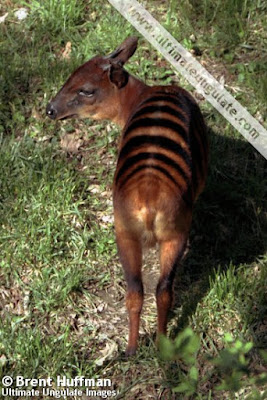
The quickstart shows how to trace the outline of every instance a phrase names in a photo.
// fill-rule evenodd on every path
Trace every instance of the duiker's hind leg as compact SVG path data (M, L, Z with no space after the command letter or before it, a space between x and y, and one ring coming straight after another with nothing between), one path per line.
M167 324L168 314L170 309L172 305L173 295L173 282L175 274L176 267L179 263L182 257L185 250L188 236L187 233L179 233L174 239L170 240L162 241L160 244L160 276L156 292L157 307L158 319L158 327L157 336L159 337L160 333L166 335L167 329Z
M116 236L119 255L124 271L125 277L127 284L126 305L129 316L129 334L128 345L126 351L126 356L132 355L136 352L139 334L140 316L143 303L143 288L141 271L142 263L142 249L140 241L133 238L126 232L119 232Z

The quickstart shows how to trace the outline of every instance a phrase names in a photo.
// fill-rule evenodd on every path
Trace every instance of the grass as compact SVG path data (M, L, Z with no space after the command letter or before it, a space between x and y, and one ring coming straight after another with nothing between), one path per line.
M113 229L111 191L119 132L115 126L87 121L52 122L45 117L46 104L74 68L97 53L109 53L127 36L136 32L106 1L77 2L48 0L27 2L3 0L0 6L0 16L8 12L5 22L0 24L0 99L0 253L1 303L0 358L1 375L38 378L61 375L110 378L121 399L185 399L184 395L172 392L184 372L179 363L163 362L154 347L155 319L155 306L152 294L158 268L154 252L146 258L145 270L147 293L142 322L142 330L139 353L132 359L125 362L122 356L127 336L127 319L124 304L125 284L117 255ZM224 346L223 338L227 332L244 342L252 341L254 346L248 357L251 369L256 376L265 369L260 350L266 348L266 161L209 105L200 99L200 104L209 127L211 152L209 176L205 190L196 206L190 240L190 249L175 285L176 298L170 325L170 336L174 337L189 325L201 338L197 362L204 376L209 369L206 356L216 356ZM265 124L266 51L264 45L264 2L213 2L207 1L151 2L147 7L174 36L193 52L198 48L201 54L199 58L215 76L225 75L227 87L249 111ZM190 88L182 78L175 75L168 64L141 38L138 51L127 68L149 84L182 83L184 87ZM208 381L203 382L190 399L230 399L228 391L217 393L214 389L221 377L213 374ZM29 13L26 19L19 22L14 13L21 6L27 7ZM251 390L248 386L244 393L236 393L236 399L244 399ZM70 55L65 51L71 42Z

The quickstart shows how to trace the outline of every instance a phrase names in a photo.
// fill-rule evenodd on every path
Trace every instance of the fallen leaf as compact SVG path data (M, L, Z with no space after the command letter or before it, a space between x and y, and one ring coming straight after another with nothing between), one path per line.
M7 17L8 15L8 13L4 14L4 15L0 17L0 23L3 23Z
M110 360L118 350L118 346L116 342L108 343L110 342L106 343L106 347L102 350L100 352L103 356L95 361L95 364L98 366L102 366L103 364L106 360Z
M62 53L62 58L65 59L69 59L70 57L71 51L71 47L72 45L70 41L68 41L65 46L65 48L63 52Z
M83 144L84 141L78 136L74 133L75 134L64 134L61 138L60 144L62 149L67 152L75 154L78 153L79 149Z
M4 354L0 356L0 364L2 367L7 363L7 359L5 355Z

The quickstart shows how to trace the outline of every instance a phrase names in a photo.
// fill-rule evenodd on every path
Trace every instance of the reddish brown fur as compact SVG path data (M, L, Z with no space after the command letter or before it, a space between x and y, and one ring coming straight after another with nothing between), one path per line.
M166 334L168 313L172 300L172 285L175 268L182 256L187 242L192 216L192 206L204 186L207 168L207 149L205 125L198 107L190 94L181 88L172 86L165 87L161 86L149 87L123 70L123 65L134 52L137 45L137 38L128 38L113 53L105 57L95 57L74 72L47 108L47 114L53 119L62 119L68 117L74 117L98 119L109 119L123 128L119 149L119 155L113 188L114 216L117 246L127 283L126 305L129 315L129 338L127 350L128 355L134 354L137 348L140 318L143 303L142 264L142 249L144 245L151 246L158 242L160 249L160 279L157 287L158 333Z

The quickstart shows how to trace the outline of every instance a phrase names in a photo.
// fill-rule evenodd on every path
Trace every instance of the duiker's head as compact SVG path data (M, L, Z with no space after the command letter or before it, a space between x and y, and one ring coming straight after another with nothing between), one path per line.
M122 67L134 53L137 46L137 37L130 37L123 42L115 51L106 56L96 56L78 68L73 73L52 101L47 105L46 112L47 116L56 120L74 117L83 118L88 117L94 119L114 119L118 111L117 93L127 84L129 75Z

